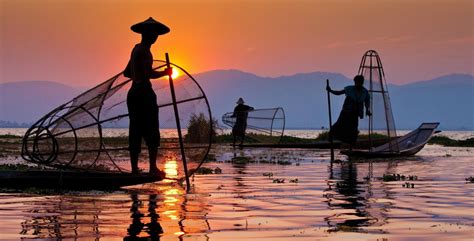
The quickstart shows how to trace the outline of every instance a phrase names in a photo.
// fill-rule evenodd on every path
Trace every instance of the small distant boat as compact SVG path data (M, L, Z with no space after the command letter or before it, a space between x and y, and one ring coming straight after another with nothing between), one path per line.
M380 146L366 150L342 150L341 153L348 156L352 157L373 158L395 157L410 156L415 154L419 152L425 145L429 141L433 134L437 132L436 129L439 125L439 123L422 123L418 128L407 134L403 136L396 138L389 142ZM393 146L397 146L397 150L394 150Z
M117 190L124 186L128 186L152 182L161 181L162 179L157 176L147 174L149 173L138 174L111 172L106 172L90 171L86 172L82 171L74 171L70 170L66 171L54 170L36 170L34 171L4 171L0 172L0 187L3 188L18 190L27 188L81 190Z

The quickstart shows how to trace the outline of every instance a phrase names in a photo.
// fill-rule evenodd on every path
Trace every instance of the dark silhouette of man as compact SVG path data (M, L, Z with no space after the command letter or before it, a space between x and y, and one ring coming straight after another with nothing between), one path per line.
M364 75L356 75L354 78L354 85L347 86L342 90L332 90L329 86L325 89L331 93L337 95L345 94L346 97L341 111L337 121L330 129L331 134L337 139L345 143L350 144L350 151L356 143L359 131L358 130L359 117L361 120L364 116L364 105L365 107L367 116L371 116L370 107L370 96L368 90L363 86L364 82Z
M168 68L163 71L157 71L153 70L153 57L150 50L151 45L155 43L159 35L167 34L171 30L166 26L150 17L149 19L131 26L131 30L142 35L141 42L135 45L132 51L130 59L123 75L132 79L132 85L127 96L127 105L129 113L130 122L129 131L129 148L131 161L132 173L136 174L139 172L138 165L138 158L141 151L141 140L144 139L148 148L150 165L149 168L150 173L164 177L164 173L156 167L156 160L158 148L160 144L158 109L156 98L156 94L154 93L150 79L154 79L172 74L172 69Z
M240 97L236 103L237 105L234 109L234 111L232 117L236 117L236 121L234 125L232 130L233 140L233 144L235 147L236 139L240 139L240 145L242 145L245 138L245 134L247 126L247 122L248 114L249 111L254 110L254 108L244 104L245 103L243 99L241 98Z

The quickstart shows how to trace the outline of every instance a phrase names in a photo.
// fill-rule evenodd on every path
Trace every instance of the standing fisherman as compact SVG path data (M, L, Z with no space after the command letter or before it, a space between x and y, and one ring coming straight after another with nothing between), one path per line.
M236 140L238 138L240 138L240 145L242 145L245 138L245 134L247 126L247 122L248 112L252 110L254 110L254 108L244 104L245 103L243 99L241 98L240 97L236 103L237 105L234 109L234 111L232 117L236 118L235 126L234 124L232 131L233 139L233 146L235 146Z
M350 144L350 150L355 145L359 131L358 130L358 121L364 117L364 104L366 111L366 115L371 117L370 106L370 96L368 90L363 86L364 80L364 75L356 75L354 78L354 85L347 86L342 90L332 90L328 85L326 90L333 94L338 95L346 94L343 106L338 119L334 125L330 129L332 136L341 141Z
M141 34L141 42L135 45L132 51L130 59L123 75L132 79L132 85L127 96L127 105L129 113L130 122L129 131L129 147L132 171L133 175L139 172L138 165L138 158L141 151L141 143L143 137L148 148L150 165L149 170L150 173L164 178L165 173L157 168L156 161L158 148L160 144L160 140L158 110L157 100L151 84L150 79L155 79L172 74L172 68L168 68L163 71L157 71L153 70L153 57L150 49L159 36L167 33L171 30L166 26L150 17L149 19L131 26L131 30L137 33Z

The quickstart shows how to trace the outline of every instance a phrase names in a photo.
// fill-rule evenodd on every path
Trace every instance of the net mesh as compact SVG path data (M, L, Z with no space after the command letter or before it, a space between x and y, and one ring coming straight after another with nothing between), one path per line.
M372 115L371 117L360 120L359 127L361 134L366 134L367 138L359 138L358 141L369 142L369 146L370 150L376 146L385 143L389 143L388 151L395 152L399 151L398 145L395 139L397 137L387 85L382 64L379 56L377 52L373 50L369 50L363 55L358 74L363 75L365 79L365 86L368 90L370 95L370 108Z
M87 91L50 112L35 123L27 132L23 140L22 156L28 161L57 168L111 171L116 172L128 172L130 168L128 146L128 136L110 137L104 137L102 128L123 128L129 126L129 118L126 100L132 81L121 73ZM184 148L190 176L201 165L210 148L213 131L210 108L204 92L192 76L179 66L172 64L172 68L180 74L173 80L184 143ZM164 77L156 80L151 80L153 89L157 96L157 103L159 107L159 121L161 140L157 162L159 168L167 172L167 177L180 179L185 176L181 158L176 121L171 94L168 77ZM142 154L140 158L140 167L146 169L148 164L146 146L142 141ZM155 60L153 68L159 71L164 70L167 64L163 61Z
M282 137L284 133L285 125L285 116L283 108L279 107L278 108L258 109L253 110L248 112L247 123L246 138L245 142L272 143L276 143L280 142ZM227 112L222 117L222 122L226 125L232 128L236 122L236 118L233 112Z

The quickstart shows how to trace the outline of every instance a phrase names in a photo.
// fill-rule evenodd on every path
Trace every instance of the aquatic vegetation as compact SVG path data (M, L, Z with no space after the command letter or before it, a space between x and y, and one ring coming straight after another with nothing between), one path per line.
M273 183L284 183L285 181L285 179L283 178L275 178L274 180L273 178Z
M290 161L277 161L277 164L280 165L292 165L292 162Z
M215 129L216 129L218 125L216 119L212 119L212 124L203 113L196 114L192 112L187 129L187 133L184 137L184 140L193 143L206 143L209 141L209 137L213 140L217 139L216 138L216 133ZM213 128L208 128L211 124Z
M418 177L415 175L410 175L406 176L401 174L384 174L382 178L382 179L384 182L397 181L402 181L409 180L411 181L418 180Z
M403 184L402 183L402 187L409 188L414 188L415 184L414 183L406 182Z
M245 142L249 144L259 143L263 143L262 142L261 140L265 140L265 142L272 143L278 143L276 142L285 143L313 143L319 140L320 139L314 138L302 138L290 136L283 135L280 140L280 136L271 136L259 134L251 133L246 136ZM233 136L230 134L222 134L216 136L215 141L217 143L232 143L233 141Z
M194 172L197 174L205 175L212 174L220 174L222 173L222 169L218 167L214 168L215 169L205 167L201 167L199 168Z
M13 139L21 139L22 137L20 136L8 134L3 134L5 135L0 135L0 139L12 138Z
M473 183L474 183L474 177L472 176L469 177L464 179L468 182Z
M428 143L431 144L436 144L444 146L463 147L474 147L474 138L470 138L463 140L455 140L445 136L439 135L441 136L433 136Z
M25 164L3 164L1 165L0 166L0 171L24 171L41 170L45 170L45 167L27 165Z
M299 182L298 178L294 178L296 179L290 179L289 182L292 183L298 183Z
M240 164L246 164L250 162L250 158L248 157L243 156L241 157L236 157L232 158L231 162L233 163Z
M266 176L270 178L273 177L274 174L271 172L267 172L269 173L263 173L263 176Z
M210 153L209 153L205 159L204 162L216 162L217 160L215 155Z
M327 131L320 133L315 140L320 141L325 140L329 140L329 132ZM374 139L384 139L388 138L388 136L383 134L377 133L372 133L371 138ZM359 134L358 137L358 139L367 139L370 137L366 134Z

